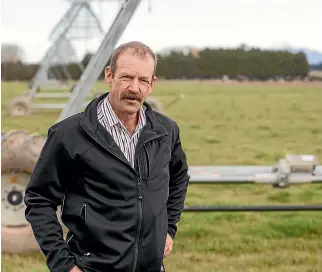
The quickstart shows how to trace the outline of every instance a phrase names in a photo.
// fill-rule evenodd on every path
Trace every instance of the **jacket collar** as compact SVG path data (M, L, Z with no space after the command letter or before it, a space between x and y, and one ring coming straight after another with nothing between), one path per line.
M116 144L112 137L101 124L98 120L97 113L97 108L99 103L106 98L109 92L101 95L95 99L90 102L85 109L81 118L80 123L81 127L92 137L96 140L115 149ZM168 135L168 131L164 125L154 112L151 106L146 102L144 102L146 118L146 124L142 131L140 136L138 145L143 144L150 140L163 136Z

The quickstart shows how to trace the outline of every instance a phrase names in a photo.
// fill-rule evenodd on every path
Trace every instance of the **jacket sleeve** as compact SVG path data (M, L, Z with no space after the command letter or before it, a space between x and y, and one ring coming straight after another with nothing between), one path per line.
M175 142L173 146L170 164L170 174L169 195L167 203L168 219L168 232L173 239L176 235L177 229L177 223L179 222L181 214L183 210L189 181L190 177L188 174L188 166L185 152L183 151L179 133L179 129L176 124L176 131Z
M64 239L62 228L57 217L57 206L61 205L61 202L65 192L67 182L72 179L71 173L75 171L71 170L72 162L59 136L52 127L48 132L48 138L43 148L26 189L24 200L26 205L25 214L26 220L30 223L37 241L42 251L46 257L47 265L51 272L68 272L75 264L75 259L69 252L69 248Z

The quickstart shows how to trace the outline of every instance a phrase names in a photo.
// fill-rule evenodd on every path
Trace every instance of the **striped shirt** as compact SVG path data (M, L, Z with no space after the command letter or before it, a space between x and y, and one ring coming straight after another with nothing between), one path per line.
M122 123L117 116L110 103L107 97L99 103L97 111L98 117L98 121L106 128L122 151L125 156L134 169L134 160L135 148L139 138L141 132L146 123L146 119L145 112L146 106L141 107L139 114L139 119L138 124L135 131L132 136Z

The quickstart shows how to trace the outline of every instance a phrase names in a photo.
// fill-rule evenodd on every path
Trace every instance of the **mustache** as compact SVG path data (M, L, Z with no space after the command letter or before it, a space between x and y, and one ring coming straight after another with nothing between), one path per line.
M125 92L127 93L123 93L121 96L121 99L131 99L140 101L142 100L142 96L138 95L140 94L134 94L129 92Z

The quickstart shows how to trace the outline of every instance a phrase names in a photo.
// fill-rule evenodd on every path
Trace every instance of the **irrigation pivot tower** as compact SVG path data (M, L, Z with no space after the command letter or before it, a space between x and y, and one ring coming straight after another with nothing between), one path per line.
M94 12L88 1L90 0L66 0L71 2L69 8L56 24L52 30L49 36L50 41L52 41L52 45L47 52L42 61L40 68L33 81L30 91L34 93L40 86L40 79L46 78L47 72L50 66L51 65L56 62L60 62L62 58L66 59L70 58L69 52L66 49L71 46L71 41L80 40L87 41L97 35L103 35L104 32L98 17Z
M40 63L40 67L33 78L28 90L20 97L15 97L8 106L8 113L13 116L22 115L22 116L30 114L33 106L32 103L33 98L37 97L37 94L44 85L48 83L48 75L52 70L51 65L58 64L64 67L62 71L65 76L70 77L68 70L65 67L66 62L79 62L75 59L77 58L71 42L74 41L87 41L95 36L104 35L104 31L102 27L99 19L91 7L90 2L99 1L112 1L110 0L67 0L70 4L69 8L56 24L49 35L49 40L53 42L43 57ZM79 67L83 73L84 69L80 63Z

